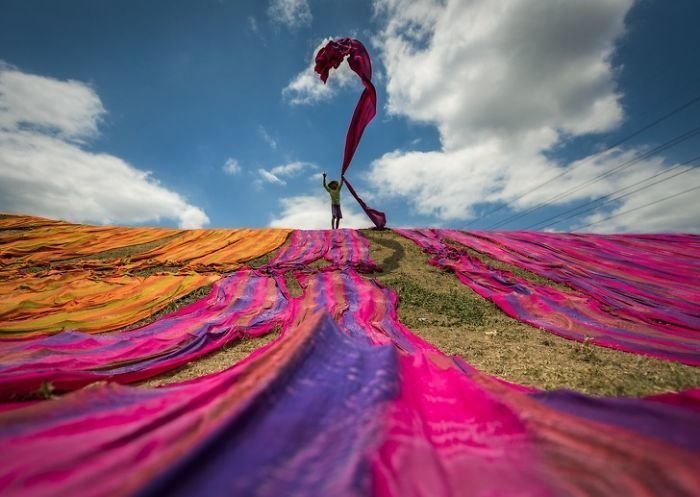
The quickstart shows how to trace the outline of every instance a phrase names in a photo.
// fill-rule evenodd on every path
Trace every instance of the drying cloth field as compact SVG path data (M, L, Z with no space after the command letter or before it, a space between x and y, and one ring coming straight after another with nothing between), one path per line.
M689 235L583 235L524 232L465 232L438 229L382 231L200 230L94 227L9 215L0 217L0 493L10 496L69 495L445 496L536 495L698 495L700 491L700 305L700 237Z

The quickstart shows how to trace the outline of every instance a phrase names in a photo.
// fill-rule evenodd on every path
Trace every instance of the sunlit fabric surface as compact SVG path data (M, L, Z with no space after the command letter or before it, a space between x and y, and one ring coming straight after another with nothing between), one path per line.
M24 275L0 282L0 340L41 336L67 330L78 330L88 333L98 333L113 330L133 324L164 308L171 302L218 279L219 275L194 273L184 274L158 274L142 277L126 275L118 276L103 276L81 271L65 272L52 271L48 273Z
M361 233L339 229L335 232L294 232L288 244L265 267L240 271L215 284L209 296L133 333L133 343L146 343L158 333L177 344L179 325L196 335L200 332L190 327L199 311L221 326L222 333L264 332L269 322L281 322L281 336L223 371L155 389L99 382L54 400L0 403L0 495L13 496L317 496L442 497L465 496L694 496L700 494L700 390L639 398L597 398L566 391L542 392L483 374L458 358L447 356L415 335L397 319L397 294L359 273L374 265ZM413 231L415 238L434 250L442 246L439 237ZM448 250L438 255L460 263L462 255ZM27 363L45 360L51 353L25 356ZM294 297L283 281L295 282L302 290ZM236 331L225 332L228 318Z
M695 235L619 236L481 232L463 233L452 230L399 230L398 233L412 240L433 256L431 264L454 272L459 280L480 295L492 301L509 316L567 338L621 350L684 363L696 366L700 365L700 284L697 271L700 254ZM495 269L463 249L445 241L454 241L484 253L499 261L514 264L557 282L569 285L570 289L547 285L523 278L506 269Z

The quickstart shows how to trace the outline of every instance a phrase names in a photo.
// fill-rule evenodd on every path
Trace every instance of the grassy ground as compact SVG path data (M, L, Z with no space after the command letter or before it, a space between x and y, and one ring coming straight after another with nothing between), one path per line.
M490 302L480 297L449 274L427 264L428 257L412 242L392 232L364 230L363 234L370 240L372 255L384 272L366 276L396 291L400 299L398 312L400 320L417 334L435 345L445 353L458 355L479 369L511 381L546 389L569 388L597 395L640 395L700 386L700 369L570 341L521 323L504 315ZM154 386L188 379L227 368L257 348L273 340L277 333L260 338L246 338L174 371L144 382L144 386ZM200 298L209 293L210 285L199 289L170 304L167 308L127 329L145 324ZM491 259L472 251L474 255L493 267L511 270L523 278L554 286L561 286L542 277ZM129 257L157 246L162 241L105 252L89 257L109 259ZM252 267L258 267L268 262L278 251L274 251L247 264ZM301 289L294 279L287 277L287 283L293 296L300 295ZM163 266L151 270L176 272L179 268ZM327 263L321 261L312 266L321 267Z

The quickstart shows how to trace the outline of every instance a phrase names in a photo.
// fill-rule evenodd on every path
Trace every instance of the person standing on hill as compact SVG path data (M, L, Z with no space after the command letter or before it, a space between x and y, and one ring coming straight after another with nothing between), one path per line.
M343 186L344 180L342 177L340 182L333 180L326 184L326 178L327 174L323 171L323 186L329 194L331 198L332 221L331 224L333 229L338 229L340 221L342 218L342 213L340 205L340 190Z

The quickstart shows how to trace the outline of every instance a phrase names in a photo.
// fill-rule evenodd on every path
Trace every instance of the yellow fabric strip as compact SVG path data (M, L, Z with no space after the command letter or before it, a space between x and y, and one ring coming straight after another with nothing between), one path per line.
M171 302L193 291L218 279L219 275L194 273L181 275L167 274L154 275L142 278L131 276L94 276L89 272L76 271L65 273L53 273L38 275L27 275L0 282L0 338L15 338L36 336L55 333L68 328L93 333L105 332L127 326L147 317L164 308Z

